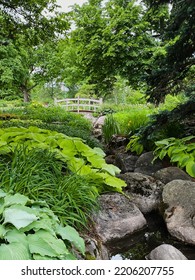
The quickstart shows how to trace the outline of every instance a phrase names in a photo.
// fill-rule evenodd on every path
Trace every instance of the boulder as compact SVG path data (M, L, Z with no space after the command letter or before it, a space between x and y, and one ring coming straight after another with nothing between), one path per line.
M99 116L101 117L97 118L93 125L94 128L102 128L102 127L104 124L106 116Z
M161 181L165 184L166 184L172 181L177 179L186 180L192 181L192 178L185 172L179 168L177 167L170 167L172 166L158 170L154 175L154 179L155 178Z
M145 214L158 209L159 203L161 203L162 199L162 192L164 184L150 176L139 173L129 172L127 173L118 175L118 177L125 181L127 185L125 189L125 193L130 196L134 204L139 208L141 212Z
M95 230L101 241L105 244L111 243L115 241L126 237L142 229L146 226L146 221L143 215L137 207L127 198L123 195L118 193L107 194L101 195L99 200L100 206L99 212L95 214L93 218Z
M102 127L104 124L106 116L102 116L98 118L97 119L94 123L93 126L93 134L97 139L101 140L102 136Z
M143 153L138 159L136 163L135 170L135 172L140 173L141 173L152 176L154 173L163 168L164 168L163 164L161 160L157 159L153 162L154 157L153 152L145 152L147 153Z
M171 245L167 244L163 244L157 247L149 253L146 257L147 260L187 260L187 258L177 249Z
M174 180L165 185L162 196L165 207L165 221L167 225L167 228L170 234L178 239L187 243L195 245L195 182L180 180Z
M118 153L117 155L116 153L115 160L115 165L120 168L122 173L131 172L133 172L135 168L136 163L139 157L137 156L131 155L124 153L125 154Z

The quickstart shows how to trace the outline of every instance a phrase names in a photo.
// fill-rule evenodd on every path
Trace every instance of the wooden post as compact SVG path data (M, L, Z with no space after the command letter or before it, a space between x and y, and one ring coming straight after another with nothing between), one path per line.
M79 110L80 100L78 95L77 107L77 111L79 114Z

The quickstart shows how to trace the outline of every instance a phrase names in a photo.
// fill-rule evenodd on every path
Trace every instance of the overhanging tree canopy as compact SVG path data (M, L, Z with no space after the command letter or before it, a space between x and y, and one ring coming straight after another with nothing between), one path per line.
M0 0L0 72L0 89L1 98L3 98L7 95L17 95L21 92L24 97L24 101L29 101L30 90L36 86L41 80L47 82L50 74L52 79L55 71L51 68L51 59L53 58L55 51L55 45L59 35L65 33L69 26L67 19L65 14L56 12L56 0L24 0L12 0L8 1L4 0Z
M147 2L151 7L155 7L157 8L164 3L168 3L172 5L171 11L170 18L164 31L162 39L161 55L154 57L152 61L152 69L147 77L147 81L149 86L147 93L151 101L158 103L164 99L165 95L171 92L175 89L178 91L179 86L188 73L191 68L195 63L195 0L176 0L172 1L166 0L159 0L155 1L149 0Z

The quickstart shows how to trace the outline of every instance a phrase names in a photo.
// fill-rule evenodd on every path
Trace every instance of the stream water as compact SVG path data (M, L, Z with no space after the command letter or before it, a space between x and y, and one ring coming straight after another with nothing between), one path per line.
M156 212L154 212L149 215L145 217L148 223L147 228L131 236L113 244L108 247L112 255L111 260L144 260L147 255L155 248L160 245L164 243L172 245L179 250L185 255L187 259L191 260L195 260L195 246L186 244L177 240L170 236L168 232L165 224L163 218Z

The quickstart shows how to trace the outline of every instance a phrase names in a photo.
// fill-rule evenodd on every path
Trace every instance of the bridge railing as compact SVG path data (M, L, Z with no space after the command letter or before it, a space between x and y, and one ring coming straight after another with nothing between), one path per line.
M59 105L63 107L68 111L77 112L96 112L98 109L102 104L103 103L102 98L98 99L94 99L77 97L78 98L55 99L57 98L54 99L54 103L55 105Z

